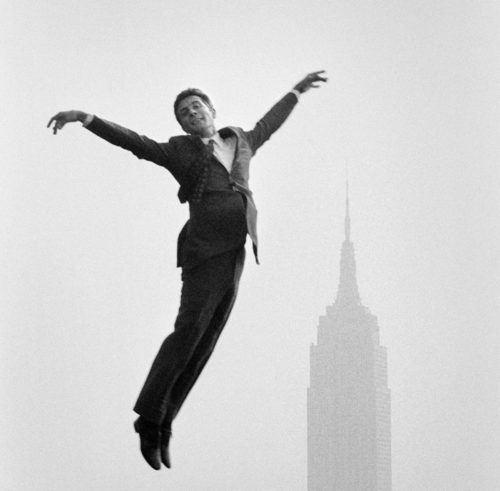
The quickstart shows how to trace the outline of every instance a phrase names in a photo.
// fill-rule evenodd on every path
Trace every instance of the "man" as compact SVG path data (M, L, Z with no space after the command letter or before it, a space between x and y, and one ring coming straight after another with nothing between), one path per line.
M81 111L67 111L58 113L49 120L48 127L52 126L55 135L66 123L80 121L90 131L109 142L132 152L139 158L148 160L168 169L180 185L178 196L181 202L189 202L190 217L178 238L178 266L182 268L182 288L180 306L173 332L165 339L156 357L134 408L139 417L133 425L139 434L141 453L150 466L157 470L161 469L161 463L170 468L169 444L172 423L185 399L209 358L233 307L244 262L246 235L250 236L257 263L256 207L248 184L250 159L261 145L282 125L297 103L299 95L327 80L323 75L324 71L311 72L265 114L250 132L237 127L227 127L217 131L215 127L215 110L208 96L197 89L187 89L178 95L174 104L175 115L186 135L173 137L166 143L159 143L120 126Z

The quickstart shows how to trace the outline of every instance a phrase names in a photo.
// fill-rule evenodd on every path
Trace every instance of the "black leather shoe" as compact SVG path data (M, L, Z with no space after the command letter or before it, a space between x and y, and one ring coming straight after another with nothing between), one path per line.
M140 449L144 458L151 467L156 470L161 470L160 453L160 430L158 426L148 421L141 417L139 417L134 424L135 431L140 435Z
M171 465L169 449L169 442L172 435L171 430L162 430L161 436L160 445L161 460L167 468L171 468Z

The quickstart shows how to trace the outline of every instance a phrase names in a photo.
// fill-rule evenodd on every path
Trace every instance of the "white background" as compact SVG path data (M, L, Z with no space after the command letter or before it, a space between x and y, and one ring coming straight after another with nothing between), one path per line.
M392 393L393 475L394 491L494 491L500 486L499 360L500 262L499 201L500 122L500 4L495 1L438 0L332 1L323 0L147 1L3 0L0 24L2 69L0 236L2 409L0 487L5 490L76 491L102 490L249 491L305 491L307 470L306 411L310 344L315 341L317 321L336 294L343 229L346 165L349 169L352 227L362 301L379 319L382 343L389 352L389 383ZM161 141L181 132L171 112L175 95L188 86L200 87L210 95L218 111L217 126L236 124L248 129L307 72L327 69L329 84L305 94L287 122L253 160L251 183L259 209L261 267L254 264L249 249L238 302L214 355L176 421L172 446L173 470L152 471L140 457L131 409L161 340L171 331L178 305L180 280L175 264L176 237L188 214L176 199L177 185L165 170L110 145L74 123L55 136L45 126L51 116L61 110L81 108Z

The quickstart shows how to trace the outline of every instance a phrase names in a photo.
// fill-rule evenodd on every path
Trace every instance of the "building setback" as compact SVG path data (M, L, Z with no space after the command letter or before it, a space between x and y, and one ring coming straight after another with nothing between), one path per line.
M387 382L387 349L380 345L377 319L361 302L357 286L354 248L350 238L349 198L346 194L345 239L342 245L339 286L334 304L326 308L326 315L320 317L316 343L310 346L310 386L307 393L308 415L308 491L391 491L391 446L390 393Z

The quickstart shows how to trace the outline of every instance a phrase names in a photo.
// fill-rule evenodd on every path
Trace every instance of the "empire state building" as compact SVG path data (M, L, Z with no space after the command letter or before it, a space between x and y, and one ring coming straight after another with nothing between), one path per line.
M354 248L350 238L351 230L349 211L349 199L348 194L346 198L345 239L342 245L339 285L335 302L326 308L326 315L320 316L316 343L310 346L310 384L307 395L308 429L308 491L391 491L391 445L390 394L387 381L387 349L380 345L377 319L361 302L357 284Z

